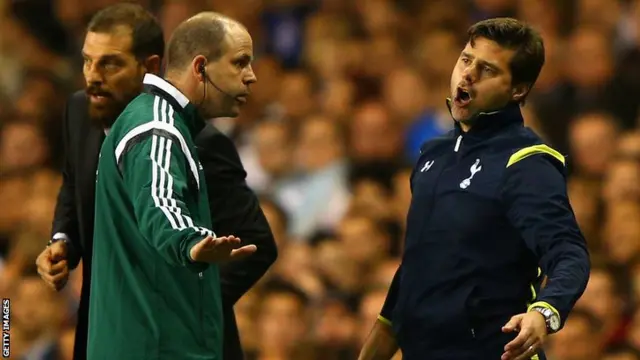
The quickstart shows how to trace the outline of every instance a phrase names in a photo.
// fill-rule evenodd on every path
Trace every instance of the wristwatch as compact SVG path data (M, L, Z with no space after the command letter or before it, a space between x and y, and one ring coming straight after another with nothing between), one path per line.
M540 307L535 307L531 308L532 311L536 311L543 315L545 319L546 325L547 330L548 334L552 334L556 332L560 329L560 319L558 315L552 310L548 308L539 306Z
M47 246L49 246L56 242L61 241L65 243L66 244L68 244L68 239L66 235L61 233L56 233L48 242Z

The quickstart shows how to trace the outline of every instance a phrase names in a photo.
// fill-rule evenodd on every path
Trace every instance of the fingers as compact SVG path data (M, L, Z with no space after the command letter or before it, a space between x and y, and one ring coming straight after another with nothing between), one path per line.
M230 258L230 260L238 260L246 257L256 252L258 250L257 249L256 245L250 244L252 245L247 245L231 251Z
M68 280L69 273L68 266L66 260L58 263L52 264L49 262L42 264L47 264L48 266L44 267L38 266L38 272L45 283L51 288L57 291L63 288L66 284Z
M240 239L234 236L226 236L215 238L208 236L192 247L190 251L191 258L196 261L215 262L220 261L220 257L230 257L231 252L238 247L241 241Z
M43 252L36 258L36 263L38 270L39 274L41 272L47 273L49 272L52 265L51 252L50 248L48 247L43 250Z
M502 331L506 333L516 331L520 328L520 325L523 318L523 315L516 315L511 318L508 323L503 326Z
M517 337L505 346L505 351L510 352L515 352L513 351L521 352L521 349L529 338L531 334L531 330L527 328L521 330Z
M223 246L227 246L232 248L241 243L240 239L234 236L226 236L215 238L209 236L204 240L207 240L204 245L205 250L211 249Z
M514 340L505 346L505 352L501 358L501 360L529 360L534 355L541 344L540 339L535 336L532 330L528 328L524 328Z
M522 350L520 355L516 357L515 356L515 360L530 360L536 353L538 347L537 346L532 344L533 345L528 346Z
M66 260L63 260L56 263L53 263L50 268L49 275L56 275L61 274L65 272L68 272L68 264Z
M51 258L52 258L54 262L66 259L67 250L67 246L65 242L63 241L57 241L49 246Z
M67 283L69 278L69 272L64 272L66 273L62 273L55 276L53 276L52 281L53 288L57 291L59 291L63 289Z

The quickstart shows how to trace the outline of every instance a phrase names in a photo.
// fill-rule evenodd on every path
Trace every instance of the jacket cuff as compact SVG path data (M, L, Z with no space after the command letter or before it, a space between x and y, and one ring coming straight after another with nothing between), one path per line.
M549 309L555 313L558 317L559 318L561 318L560 314L556 308L547 302L543 301L537 301L528 306L527 312L531 311L533 308L540 307L544 308Z
M80 250L75 246L67 234L60 232L56 232L51 238L48 245L50 245L55 242L60 241L64 241L67 247L67 259L68 265L70 269L75 269L80 261L82 254Z
M392 322L388 319L385 317L381 315L378 315L377 320L382 323L388 326L392 326Z
M186 248L186 252L185 256L186 260L186 267L195 272L202 272L207 269L209 265L208 263L200 262L196 261L191 258L191 248L203 239L197 235L196 237L188 242Z

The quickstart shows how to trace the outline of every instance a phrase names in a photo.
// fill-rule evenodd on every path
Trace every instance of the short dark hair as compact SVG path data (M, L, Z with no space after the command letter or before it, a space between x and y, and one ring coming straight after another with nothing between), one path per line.
M183 67L192 60L195 56L202 55L211 61L219 59L223 52L224 40L227 33L227 18L220 15L211 15L213 16L200 17L188 20L180 24L174 31L168 42L166 58L168 69Z
M295 298L303 308L309 305L310 301L309 297L303 290L296 286L280 278L274 278L265 283L263 289L260 296L264 299L271 295L289 295Z
M476 38L485 38L495 42L505 48L516 50L510 64L510 68L512 75L512 84L519 84L526 83L532 87L536 81L545 62L545 52L543 40L539 33L531 27L521 21L511 18L494 18L481 21L471 26L468 30L468 40L473 47Z
M165 48L164 35L161 27L157 19L152 14L139 4L125 2L116 4L102 9L93 16L88 25L87 31L101 33L110 32L119 26L126 26L131 30L132 44L131 50L134 56L139 60L154 55L163 56Z

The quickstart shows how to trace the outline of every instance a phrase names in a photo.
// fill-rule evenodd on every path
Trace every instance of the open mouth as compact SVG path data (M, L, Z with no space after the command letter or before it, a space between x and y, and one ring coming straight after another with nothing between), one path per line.
M470 92L468 90L458 87L456 91L455 102L460 106L465 106L469 104L472 99Z
M90 93L89 96L92 102L100 103L108 101L111 99L111 95L107 93Z

